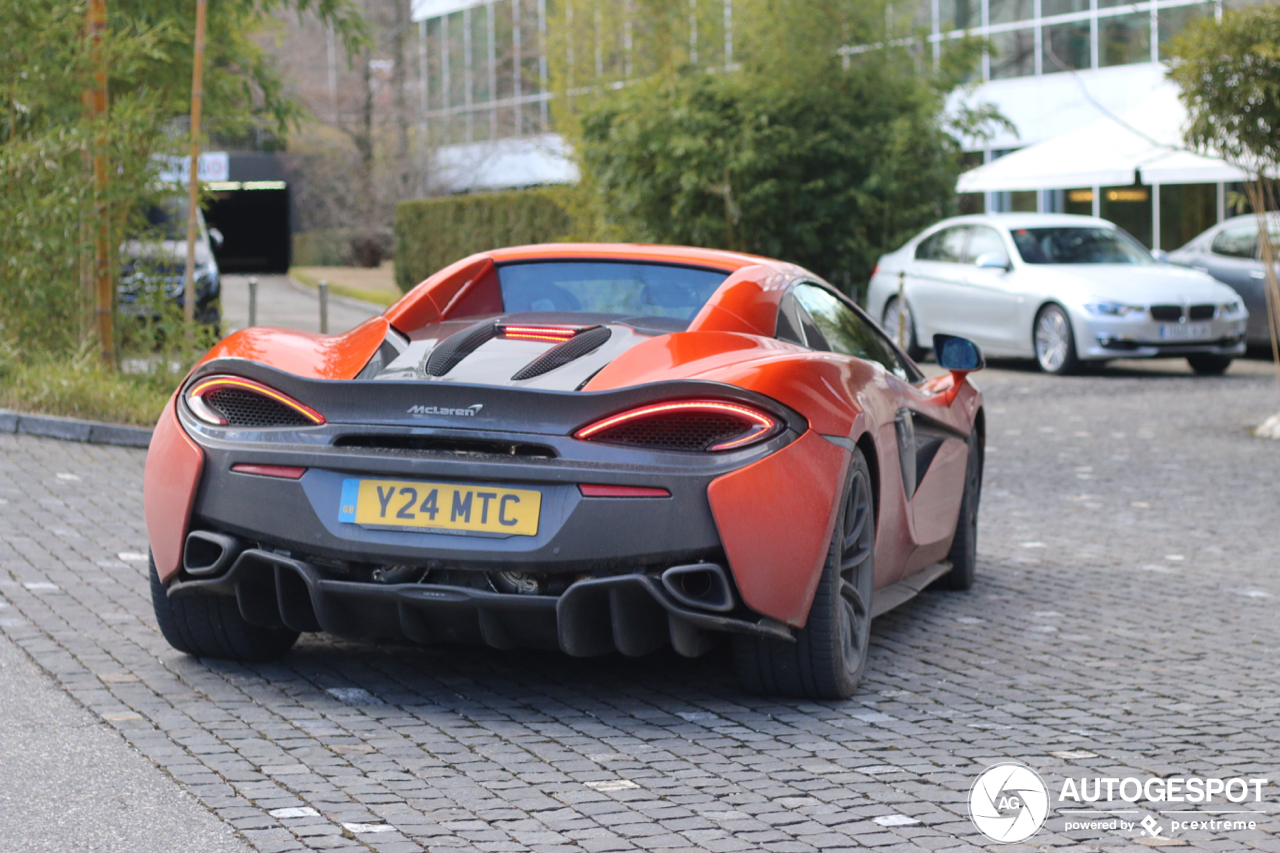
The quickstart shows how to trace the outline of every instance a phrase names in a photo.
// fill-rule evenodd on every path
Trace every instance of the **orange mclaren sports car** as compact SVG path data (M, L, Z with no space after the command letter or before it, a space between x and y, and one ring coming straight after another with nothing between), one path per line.
M339 336L250 327L219 342L184 381L158 423L146 463L145 497L153 602L160 629L172 646L191 655L262 661L287 653L301 632L560 650L570 655L643 655L668 645L689 657L730 641L744 685L755 692L824 698L851 696L864 668L872 618L933 584L962 589L973 584L984 431L981 395L965 378L984 363L977 347L963 338L937 336L937 359L950 372L929 379L863 311L819 277L787 263L737 253L665 246L562 244L503 249L468 257L428 278L381 315Z

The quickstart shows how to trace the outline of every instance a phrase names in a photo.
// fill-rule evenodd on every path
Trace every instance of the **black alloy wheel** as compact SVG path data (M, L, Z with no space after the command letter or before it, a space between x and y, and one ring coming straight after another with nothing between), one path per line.
M280 657L289 651L299 637L299 632L284 628L268 628L247 622L242 615L235 597L197 593L170 597L165 586L160 580L152 557L150 561L150 583L153 608L161 633L173 648L188 655L251 662L269 661Z
M854 692L864 672L869 642L874 571L875 508L869 469L861 450L854 449L831 543L805 627L796 632L796 642L738 636L734 639L737 669L745 687L753 693L815 699L848 699Z

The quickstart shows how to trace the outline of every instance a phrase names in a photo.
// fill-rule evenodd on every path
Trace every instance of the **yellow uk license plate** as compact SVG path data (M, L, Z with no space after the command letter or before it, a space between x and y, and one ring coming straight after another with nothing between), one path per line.
M412 529L422 531L472 532L517 535L537 535L542 493L535 490L519 490L473 485L391 480L348 479L343 481L339 520L368 527Z

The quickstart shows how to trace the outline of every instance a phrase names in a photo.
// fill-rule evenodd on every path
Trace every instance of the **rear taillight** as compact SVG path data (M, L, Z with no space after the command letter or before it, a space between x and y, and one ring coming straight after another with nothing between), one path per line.
M203 422L215 425L260 428L322 425L326 420L318 412L286 395L259 382L235 376L214 376L197 381L186 394L186 402L192 413Z
M579 429L575 434L577 439L661 450L716 452L738 449L767 439L779 433L784 427L776 418L758 409L744 404L710 400L690 400L652 404L613 415Z
M232 466L231 471L246 474L296 480L301 478L306 472L307 468L292 466L264 465L240 463Z

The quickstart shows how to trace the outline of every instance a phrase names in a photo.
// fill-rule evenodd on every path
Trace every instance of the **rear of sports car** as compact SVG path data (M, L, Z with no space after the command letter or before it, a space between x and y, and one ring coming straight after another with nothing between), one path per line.
M168 530L185 522L185 533L167 553L155 542L157 611L172 643L188 651L265 658L288 647L299 632L561 650L572 655L644 654L669 644L686 656L701 654L725 633L790 640L791 627L748 606L728 563L709 492L734 474L792 448L808 430L803 416L767 397L719 382L675 379L605 391L582 390L593 376L630 348L688 325L681 317L555 310L554 301L532 299L526 310L434 323L405 335L393 329L355 380L309 379L244 358L208 360L188 378L159 427L156 446L189 461L193 491L148 485L148 521L169 514ZM211 616L174 615L175 602L217 604ZM685 292L646 290L650 300L702 302ZM240 636L217 640L219 619L246 623Z

